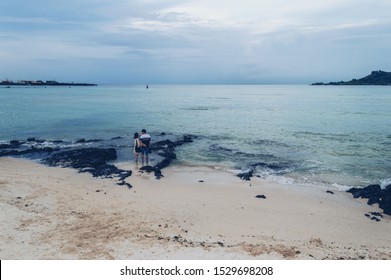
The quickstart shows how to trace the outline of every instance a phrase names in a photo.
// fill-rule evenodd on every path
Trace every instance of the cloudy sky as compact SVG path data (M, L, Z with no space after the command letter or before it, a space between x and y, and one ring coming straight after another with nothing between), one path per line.
M385 0L182 0L159 1L155 0L70 0L64 1L42 0L0 0L0 79L34 79L82 82L136 84L154 83L233 84L306 84L316 81L336 81L362 77L374 70L391 71L391 0Z

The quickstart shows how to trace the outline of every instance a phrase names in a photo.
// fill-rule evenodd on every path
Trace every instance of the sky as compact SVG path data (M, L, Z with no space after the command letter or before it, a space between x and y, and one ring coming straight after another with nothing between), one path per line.
M56 80L62 82L88 82L102 84L307 84L320 81L325 82L347 80L364 77L374 70L391 71L391 0L221 0L169 0L165 1L149 0L70 0L64 1L42 0L0 0L0 80Z

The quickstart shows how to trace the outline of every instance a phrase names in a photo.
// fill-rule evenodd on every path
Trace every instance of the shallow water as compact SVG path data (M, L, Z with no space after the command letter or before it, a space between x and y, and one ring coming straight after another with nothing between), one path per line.
M256 173L262 177L280 182L327 186L339 189L370 184L391 182L391 163L390 159L391 137L391 88L378 86L271 86L227 85L216 86L188 85L151 85L148 90L143 86L54 87L40 88L0 88L0 143L15 139L19 140L34 137L49 140L66 140L61 145L79 145L74 143L76 139L102 139L106 141L88 145L103 145L116 147L119 152L119 160L131 160L132 135L145 127L155 140L165 138L177 138L184 134L194 134L199 136L195 142L176 149L178 158L175 164L195 164L215 166L235 170L256 166ZM44 145L59 145L47 140ZM118 136L124 137L116 140L109 140ZM166 135L160 136L163 131Z

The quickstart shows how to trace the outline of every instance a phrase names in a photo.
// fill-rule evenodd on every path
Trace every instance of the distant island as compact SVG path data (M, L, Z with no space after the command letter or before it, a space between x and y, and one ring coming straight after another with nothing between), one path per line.
M380 71L374 71L369 75L360 79L354 79L350 81L344 82L345 81L335 82L331 82L327 83L319 82L314 83L311 85L391 85L391 72L387 72L379 70Z
M40 80L36 81L24 80L15 82L11 80L4 80L0 82L0 86L8 86L6 87L13 86L97 86L97 84L85 83L72 83L74 82L68 83L53 81L45 81L45 82Z

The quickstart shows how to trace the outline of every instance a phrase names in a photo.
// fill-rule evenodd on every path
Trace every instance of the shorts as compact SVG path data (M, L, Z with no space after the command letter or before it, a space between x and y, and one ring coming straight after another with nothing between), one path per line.
M148 147L141 147L140 150L141 154L142 154L145 155L143 154L148 155L150 152L150 148Z

